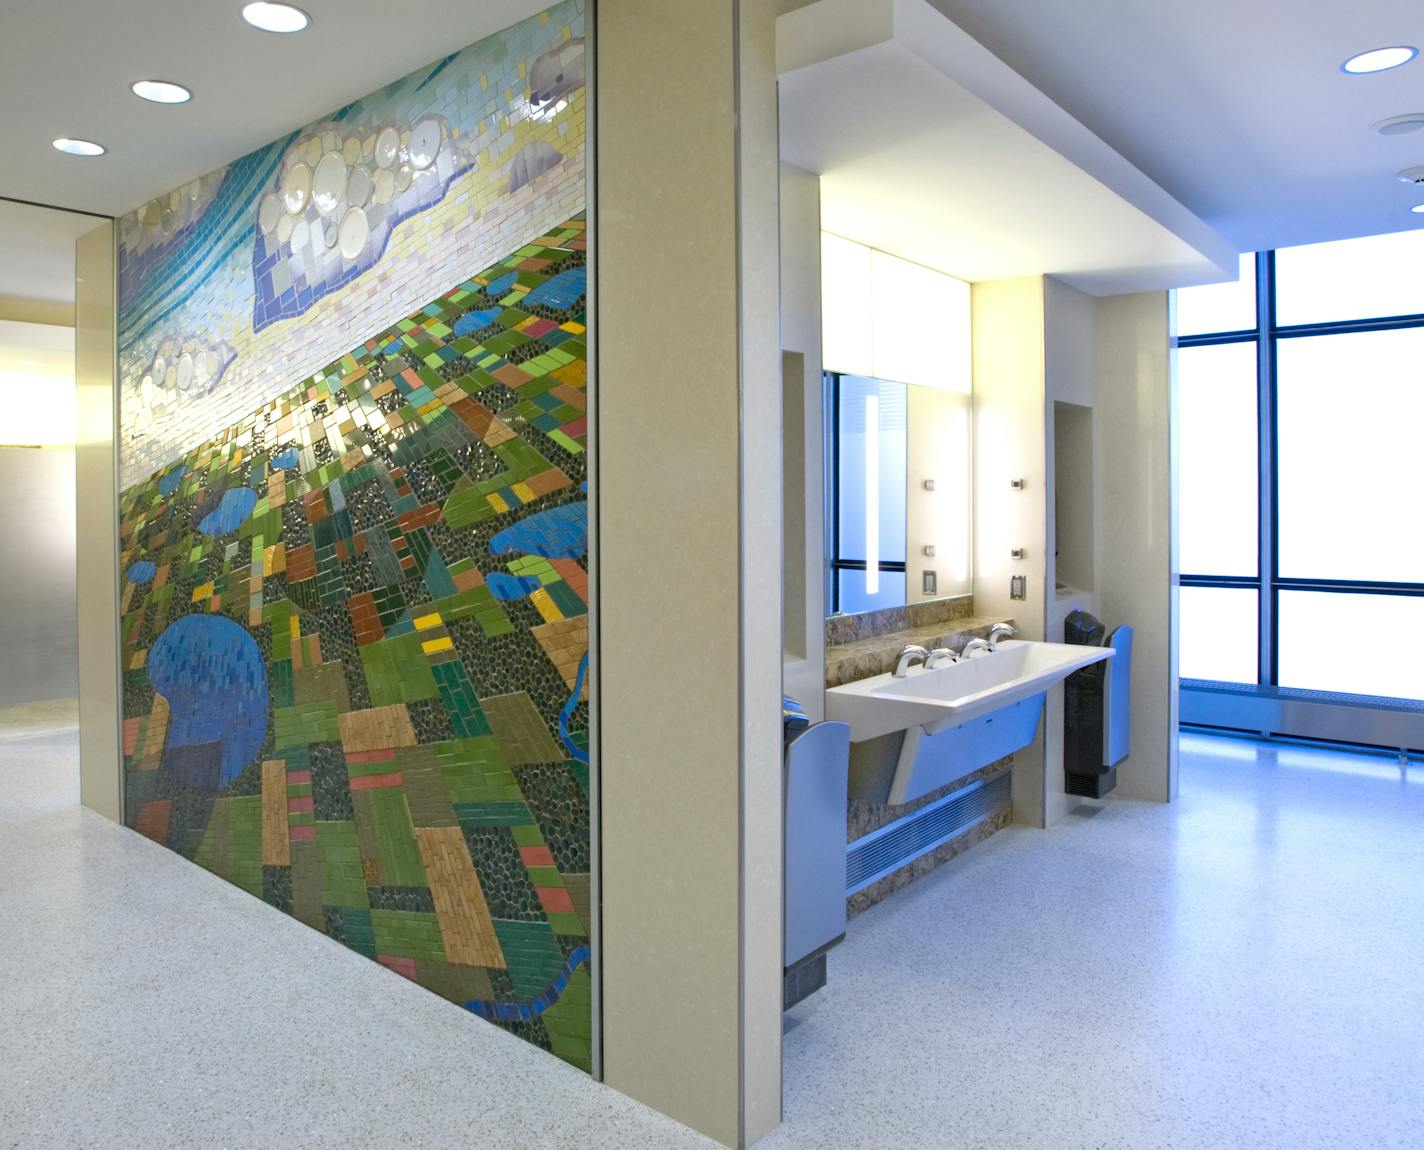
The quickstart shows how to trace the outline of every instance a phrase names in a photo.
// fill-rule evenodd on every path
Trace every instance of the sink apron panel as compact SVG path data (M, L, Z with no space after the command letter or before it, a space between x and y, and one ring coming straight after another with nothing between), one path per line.
M931 735L921 727L910 728L904 735L889 795L890 804L907 803L1029 745L1034 739L1046 698L1044 691L1002 707L988 714Z

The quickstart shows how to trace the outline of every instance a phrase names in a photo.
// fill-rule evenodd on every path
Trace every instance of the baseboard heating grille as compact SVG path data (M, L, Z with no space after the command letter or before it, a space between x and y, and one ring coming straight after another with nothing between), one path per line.
M1424 701L1311 691L1289 688L1221 684L1183 678L1180 684L1180 721L1185 724L1399 750L1424 751Z
M981 779L851 843L847 850L846 895L853 894L936 848L958 834L982 821L999 808L1011 801L1011 772L1007 769L987 779Z

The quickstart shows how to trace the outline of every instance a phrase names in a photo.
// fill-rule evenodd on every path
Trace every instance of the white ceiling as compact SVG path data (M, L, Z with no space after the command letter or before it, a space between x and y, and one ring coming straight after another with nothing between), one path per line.
M1386 139L1369 130L1380 118L1424 109L1424 58L1393 72L1363 77L1344 76L1337 65L1352 52L1399 41L1424 46L1424 5L1417 0L1198 0L1182 5L1133 0L928 0L952 20L1242 251L1424 226L1407 208L1424 197L1392 178L1395 170L1424 161L1424 132ZM543 0L422 0L417 6L370 0L300 0L314 18L310 30L287 38L256 32L239 21L240 0L8 0L0 6L0 196L118 215L467 43L540 10ZM36 289L10 293L54 300L53 272L10 254L29 232L7 211L0 215L0 270ZM177 80L196 91L192 104L172 108L146 104L129 94L128 84L145 76ZM109 155L93 161L61 156L48 143L59 134L96 138L110 147Z
M1097 295L1215 281L1236 273L1236 259L1229 243L922 0L824 0L782 18L778 28L782 159L821 175L821 224L827 230L971 281L1049 273Z
M0 6L0 127L0 196L112 215L121 214L423 66L547 7L545 0L296 0L313 18L303 33L285 36L259 32L240 20L241 0L6 0ZM194 100L184 106L162 106L143 102L129 92L131 82L146 78L173 80L194 90ZM60 154L50 144L59 135L92 139L110 148L105 157L85 160Z
M1243 251L1398 231L1424 225L1424 219L1408 211L1424 194L1393 179L1399 169L1424 162L1424 132L1390 138L1373 133L1371 125L1390 116L1424 111L1424 57L1393 71L1367 76L1347 76L1338 69L1347 56L1380 46L1406 44L1424 48L1424 4L1417 0L1196 0L1186 3L1124 0L929 0L941 11Z
M104 222L94 217L0 200L0 296L70 306L74 303L74 245L76 238Z

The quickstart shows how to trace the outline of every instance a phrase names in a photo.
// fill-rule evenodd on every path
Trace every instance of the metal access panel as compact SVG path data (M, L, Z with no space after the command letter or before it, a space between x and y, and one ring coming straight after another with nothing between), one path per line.
M785 762L784 963L787 968L839 939L846 930L845 876L848 769L850 727L842 722L823 722L810 727L787 747Z
M1113 767L1128 756L1130 740L1131 665L1132 661L1133 629L1130 625L1121 625L1109 634L1105 645L1114 649L1115 653L1107 662L1105 690L1103 737L1104 741L1103 762L1104 767Z

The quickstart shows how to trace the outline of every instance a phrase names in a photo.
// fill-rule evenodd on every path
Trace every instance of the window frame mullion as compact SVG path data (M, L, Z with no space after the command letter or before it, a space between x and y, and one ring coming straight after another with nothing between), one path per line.
M1277 444L1276 411L1277 381L1274 331L1275 317L1275 263L1273 251L1256 253L1257 321L1258 454L1258 682L1262 686L1276 686L1278 661L1276 580L1278 574L1277 497Z

